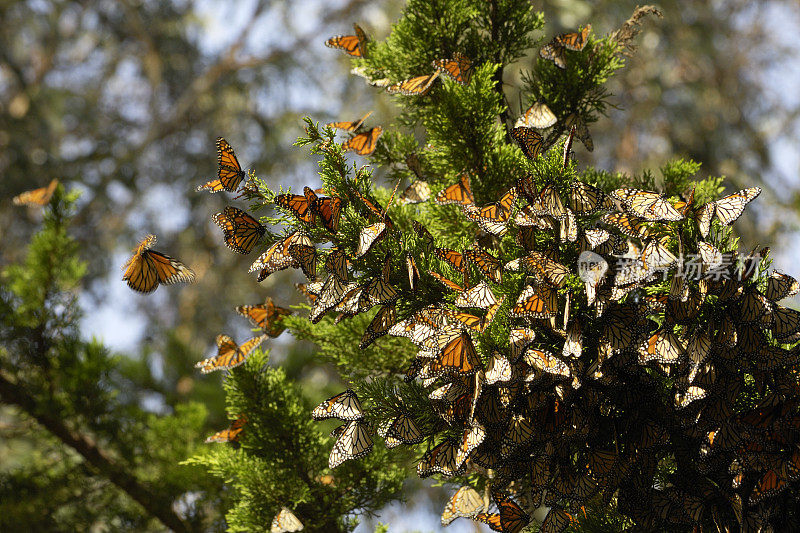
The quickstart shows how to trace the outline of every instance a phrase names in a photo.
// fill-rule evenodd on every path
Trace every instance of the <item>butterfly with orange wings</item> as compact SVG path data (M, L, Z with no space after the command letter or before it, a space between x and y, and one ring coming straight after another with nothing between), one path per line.
M489 514L487 513L478 513L474 519L483 522L489 525L491 529L504 533L517 533L523 529L530 521L530 516L522 510L522 508L507 496L497 493L493 493L493 497L498 507L498 513Z
M228 247L237 253L246 254L250 253L254 247L266 232L266 228L257 220L247 213L239 209L232 206L226 206L223 212L213 215L212 220L223 230L225 242Z
M358 155L363 156L369 156L374 152L377 146L377 142L381 135L383 130L380 126L375 126L369 130L356 134L342 144L343 151L352 151Z
M373 113L370 111L361 118L355 121L347 122L349 121L332 122L327 124L326 126L337 129L339 129L350 132L355 132L359 130L363 124L366 119Z
M408 79L387 87L387 92L394 94L398 93L407 96L423 96L429 93L433 85L434 81L438 78L442 71L437 69L433 74L418 76Z
M463 206L470 205L474 205L474 198L471 191L469 173L463 172L459 177L458 182L445 188L438 193L435 198L436 203L440 205L457 204Z
M231 423L231 425L226 429L218 432L209 437L205 441L206 443L219 442L237 442L242 431L247 422L246 416L242 415Z
M149 293L155 290L159 284L171 284L179 282L192 282L196 279L194 272L182 263L166 255L151 249L156 240L155 235L148 235L134 251L133 256L124 264L125 272L123 278L131 289L143 293Z
M284 308L275 305L270 297L267 297L264 304L238 306L236 309L237 313L248 318L254 326L260 328L270 337L277 337L284 331L285 327L281 323L282 318L291 314L291 310Z
M303 195L289 194L283 194L275 196L275 204L282 208L289 210L293 215L303 222L308 223L313 223L318 216L321 220L322 226L332 232L336 232L338 229L339 219L343 205L342 199L335 197L319 197L311 188L306 186Z
M458 83L462 85L469 84L472 72L472 63L470 59L457 51L451 59L445 59L435 60L432 64L434 68L450 77Z
M270 533L289 533L301 531L304 527L301 521L288 509L284 507L273 519L270 526Z
M367 38L366 34L358 24L353 24L355 35L341 35L335 36L325 41L325 45L329 47L342 50L349 55L358 58L367 58L367 53L366 48Z
M213 371L233 368L242 364L250 353L262 343L267 337L265 334L251 339L240 346L228 335L221 334L216 337L216 343L218 348L218 352L216 356L197 362L195 367L200 369L202 373L208 373Z
M59 183L59 179L53 179L47 187L39 188L21 193L12 199L14 205L26 205L30 207L38 207L46 205L50 200L54 193Z
M518 142L519 145L525 156L531 159L535 159L541 152L544 142L543 137L533 128L521 126L512 129L510 133L511 137Z
M222 190L232 192L236 190L246 175L236 157L233 149L227 141L220 136L216 141L216 145L218 156L218 167L217 178L209 181L203 185L197 187L197 191L207 190L213 194Z
M566 50L577 51L581 51L585 47L589 33L592 25L588 25L579 32L561 34L557 36L551 41L540 49L540 57L544 59L552 61L558 67L562 69L566 69Z
M557 118L547 105L541 102L536 102L521 115L515 123L515 127L521 127L541 129L546 129L553 125L557 122Z

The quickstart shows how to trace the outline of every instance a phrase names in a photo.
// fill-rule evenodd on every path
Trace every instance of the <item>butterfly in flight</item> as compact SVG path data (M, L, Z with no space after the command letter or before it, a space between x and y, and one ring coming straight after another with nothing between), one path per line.
M588 25L579 32L561 34L557 36L551 41L540 49L540 56L544 59L552 61L558 67L562 69L566 69L566 50L581 51L584 47L587 41L588 35L591 29L591 25Z
M12 200L14 205L26 205L30 207L44 206L50 201L59 183L59 179L53 179L48 186L24 192L16 196Z
M236 157L233 149L227 141L220 136L216 141L216 145L218 157L218 169L217 178L209 181L203 185L197 187L197 191L207 190L213 194L222 190L232 192L236 190L246 175Z
M270 337L277 337L283 332L285 328L281 323L282 318L291 314L291 310L284 308L275 305L270 297L267 297L264 304L250 305L245 305L236 307L237 313L248 318L254 326L260 328Z
M247 213L239 209L232 206L226 206L223 212L214 214L212 219L223 231L225 242L228 247L237 253L246 254L250 253L253 248L266 232L266 228L257 220Z
M358 58L367 58L366 46L367 38L366 34L358 24L353 24L355 35L341 35L335 36L325 41L325 45L329 47L342 50L349 55Z
M246 359L248 355L264 341L267 337L265 334L251 339L240 346L228 335L221 334L216 337L216 343L218 348L218 352L216 356L206 359L195 364L195 367L200 369L202 373L207 373L218 370L229 369L241 365Z
M192 282L196 279L194 272L182 263L166 255L151 249L156 240L155 235L148 235L138 246L134 251L133 256L124 264L125 272L123 278L131 289L143 293L149 293L155 290L159 284L171 284L179 282Z

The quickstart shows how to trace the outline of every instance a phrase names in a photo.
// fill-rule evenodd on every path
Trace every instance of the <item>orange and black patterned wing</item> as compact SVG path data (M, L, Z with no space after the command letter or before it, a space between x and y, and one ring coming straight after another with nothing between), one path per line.
M305 195L287 194L283 194L275 196L275 204L284 209L288 210L297 218L303 222L310 223L314 221L314 216L311 203Z
M44 206L49 202L55 191L59 183L58 179L53 179L48 186L24 192L16 196L12 200L14 205L26 205L32 207Z
M227 205L223 212L215 214L212 218L215 223L223 230L225 242L228 247L237 252L242 254L246 254L250 253L255 245L262 237L267 229L257 220L247 213L237 208Z
M205 440L206 443L217 442L237 442L242 431L247 422L246 416L242 416L232 422L229 428L216 433Z
M325 42L326 46L342 50L349 55L355 57L366 57L366 35L359 25L354 23L354 28L356 35L341 35L332 37Z
M378 139L379 139L382 133L382 128L379 126L375 126L369 130L355 135L343 143L342 146L343 150L348 151L349 150L354 152L358 155L365 156L371 155L376 148Z
M435 199L436 203L440 205L457 204L463 206L474 204L474 198L471 191L469 174L465 172L460 175L458 182L445 188L436 195Z
M340 129L345 131L354 132L358 130L366 119L373 113L370 111L360 119L353 121L344 121L328 123L327 126L337 129Z
M441 59L433 62L433 67L447 75L453 79L458 83L462 85L467 85L470 81L472 70L472 64L469 58L458 52L454 54L453 59Z
M436 70L433 74L418 76L408 79L387 87L387 92L392 93L397 93L408 96L423 96L427 94L442 71Z
M540 153L544 143L541 135L535 129L526 127L516 127L511 130L510 134L519 144L519 145L526 157L530 159L535 159Z
M334 233L338 230L339 221L343 204L342 198L333 197L320 197L314 202L313 209L314 214L318 216L323 227Z
M182 263L164 254L150 249L156 241L155 235L148 235L139 245L132 256L124 266L125 270L123 280L127 282L129 287L137 292L148 293L153 291L161 284L170 284L180 282L192 282L196 279L194 272Z

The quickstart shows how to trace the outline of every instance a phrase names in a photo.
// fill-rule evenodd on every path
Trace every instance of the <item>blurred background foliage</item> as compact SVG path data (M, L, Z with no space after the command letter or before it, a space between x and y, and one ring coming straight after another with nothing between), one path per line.
M210 350L215 334L226 331L241 341L247 334L248 322L234 314L235 305L261 302L267 293L281 303L298 301L292 285L294 270L272 275L259 287L246 271L250 260L224 250L209 216L226 205L225 193L213 195L193 191L216 173L215 137L224 136L235 148L242 164L266 180L295 186L316 183L315 163L291 144L302 132L302 115L320 121L353 120L372 108L376 123L389 122L394 111L384 94L350 73L348 59L323 47L326 37L350 31L353 20L381 39L402 7L402 2L353 0L256 0L234 3L180 0L0 1L0 268L23 260L27 243L42 221L39 213L11 205L12 196L59 178L66 187L83 191L70 230L89 269L79 291L84 339L96 334L110 347L125 354L115 370L124 400L157 413L173 413L190 399L202 401L210 411L202 431L210 432L227 424L218 376L200 377L192 365ZM800 94L796 89L800 60L790 36L800 22L800 5L790 0L705 2L698 0L664 0L658 4L664 18L648 20L626 67L610 83L618 109L590 127L596 150L576 149L580 163L630 173L661 166L669 157L689 157L702 164L701 176L725 175L737 186L761 185L768 196L755 208L751 226L739 223L746 242L777 242L778 264L789 266L797 254L789 247L797 232ZM119 267L140 238L151 231L159 236L159 248L191 265L200 280L194 285L163 290L147 297L132 294L122 283ZM534 7L544 10L549 36L590 22L598 35L614 30L629 16L637 2L548 0ZM3 478L22 475L13 465L36 465L56 444L11 409L0 411L0 440L21 444L3 448ZM330 383L332 374L312 361L312 346L284 337L271 345L273 362L284 362L289 378L299 379L315 401L339 385ZM507 68L506 93L512 109L524 109L518 98L522 82ZM62 471L63 485L80 478L80 465ZM519 67L531 65L538 50L532 50ZM52 507L66 500L53 497Z

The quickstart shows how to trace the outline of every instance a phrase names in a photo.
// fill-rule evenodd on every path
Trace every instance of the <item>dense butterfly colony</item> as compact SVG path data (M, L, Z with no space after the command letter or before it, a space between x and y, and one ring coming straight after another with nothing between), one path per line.
M409 240L389 217L393 199L383 208L365 192L304 188L303 194L278 194L273 205L293 219L293 232L268 246L251 267L259 282L280 269L299 268L310 281L298 286L312 304L309 319L315 323L330 314L337 322L379 308L361 338L361 350L386 335L405 338L417 348L404 379L424 387L438 423L421 425L410 409L374 424L353 389L333 396L312 410L314 420L339 419L328 467L369 455L376 434L389 447L420 446L419 477L459 478L479 473L480 486L458 488L443 511L442 525L465 516L505 533L519 532L535 515L545 533L563 532L590 499L615 500L618 509L646 530L662 527L685 529L713 523L720 530L738 522L744 530L755 530L773 520L800 481L800 392L798 388L800 315L778 302L800 292L800 284L787 274L763 272L758 252L740 256L726 230L761 191L753 187L699 206L691 190L680 201L652 192L624 187L607 193L591 184L555 176L524 175L495 202L476 206L468 170L433 195L420 158L411 153L405 162L418 178L394 199L394 206L428 203L459 206L465 222L474 224L475 243L459 251L438 246L434 235L416 221ZM261 333L240 346L226 334L217 336L218 354L197 364L202 373L238 366L266 339L282 333L281 319L291 312L268 301L237 308ZM194 280L194 274L180 262L152 250L153 236L142 242L126 266L125 278L133 289L149 293L161 283ZM230 205L212 217L230 250L249 255L266 233L266 228L247 212ZM441 74L468 85L472 64L459 54L433 63L433 72L385 86L390 92L424 97ZM542 131L558 120L545 103L537 103L521 116L510 133L528 159L542 157ZM227 141L217 139L219 175L198 190L236 192L246 176ZM352 135L342 147L364 156L373 152L383 130L378 126L361 131L368 114L359 120L329 124ZM540 56L564 69L570 52L583 49L590 29L558 36L541 50ZM333 37L326 44L359 58L366 54L366 34L356 25L356 35ZM562 165L568 168L573 135L592 149L586 124L570 115ZM337 233L342 216L370 220L353 243ZM302 530L302 521L283 507L270 525L273 532ZM240 415L228 428L208 438L207 442L235 442L246 428L247 419ZM367 275L366 260L383 265L379 275ZM312 236L322 235L334 245L319 248ZM689 273L687 257L696 258Z

